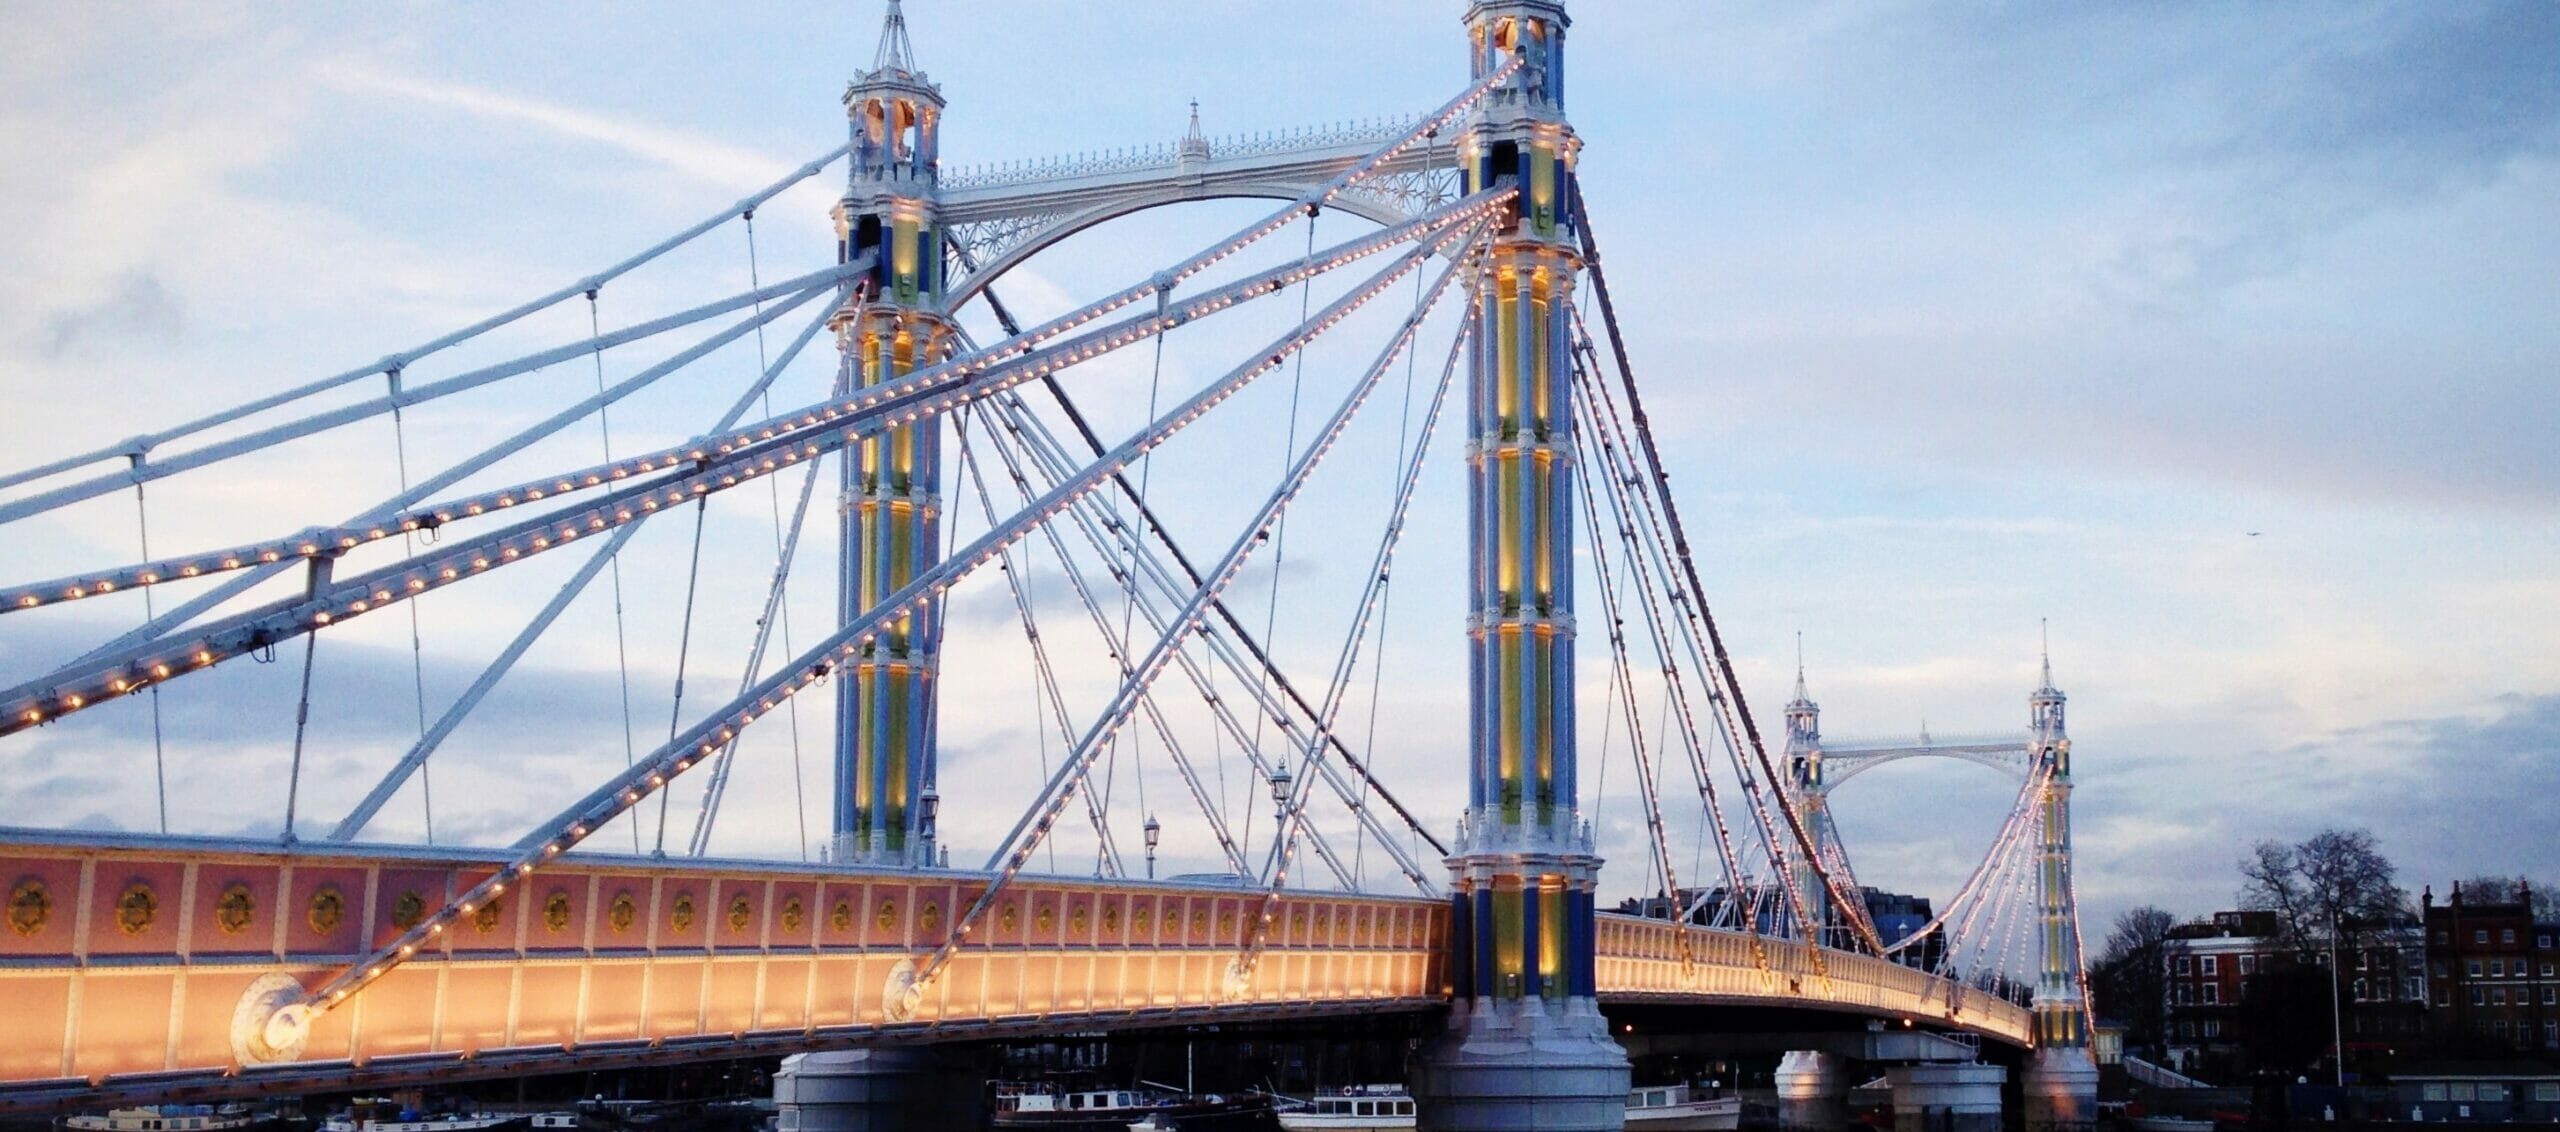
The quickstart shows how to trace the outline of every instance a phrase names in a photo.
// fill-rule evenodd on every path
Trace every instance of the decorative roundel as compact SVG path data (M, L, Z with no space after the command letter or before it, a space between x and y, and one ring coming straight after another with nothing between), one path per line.
M1053 930L1055 923L1055 908L1044 906L1037 910L1035 917L1036 928L1043 933Z
M391 921L394 926L403 930L415 927L425 916L424 898L414 890L402 893L394 902L391 912Z
M1191 918L1191 930L1196 933L1205 932L1208 926L1208 912L1204 909L1194 909Z
M732 931L740 931L745 929L752 919L752 906L748 898L742 895L732 899L727 911L727 922Z
M1219 929L1222 933L1232 931L1235 925L1235 910L1230 908L1220 910L1218 919Z
M1319 910L1315 917L1315 929L1320 934L1329 932L1331 924L1330 910Z
M897 924L898 908L895 899L883 898L875 905L874 922L875 928L882 931L893 930Z
M1143 933L1150 930L1152 917L1151 908L1148 904L1139 904L1133 912L1133 928L1137 931Z
M215 919L217 927L225 934L239 934L248 928L254 920L255 902L250 890L245 884L234 883L225 888L215 905Z
M1009 902L1003 906L999 916L1000 926L1003 930L1010 931L1016 928L1019 922L1019 910L1016 904Z
M1105 908L1103 915L1103 928L1105 932L1116 932L1119 928L1121 919L1119 910L1116 904Z
M334 886L324 886L317 890L310 899L305 920L313 931L324 934L333 931L343 922L345 913L345 898Z
M609 908L608 915L608 923L616 933L627 932L636 924L637 914L636 903L630 892L624 891L616 894Z
M797 895L786 899L781 911L781 920L786 931L796 931L803 925L805 917L805 909L802 901Z
M938 904L929 902L922 909L919 924L924 932L931 933L939 930L942 924L942 911Z
M476 930L484 934L493 931L501 921L503 898L493 897L473 911L473 922Z
M11 892L6 911L7 921L14 932L22 936L33 936L40 933L48 924L52 907L52 900L46 887L41 880L31 879L19 883Z
M130 935L138 935L149 928L156 916L158 905L157 898L147 884L137 882L128 886L119 897L116 906L116 920L121 930Z
M544 922L547 930L555 934L568 930L573 914L572 900L564 890L554 890L546 897L544 909Z
M693 896L689 893L682 893L675 898L670 914L670 922L672 927L679 931L687 929L697 920L697 910Z
M1070 931L1077 933L1083 933L1088 929L1089 921L1088 909L1082 905L1078 905L1070 912Z
M837 931L849 930L854 924L854 914L851 900L841 898L834 902L830 914L830 923Z
M1293 909L1290 918L1290 927L1293 932L1303 932L1307 922L1307 916L1304 908Z

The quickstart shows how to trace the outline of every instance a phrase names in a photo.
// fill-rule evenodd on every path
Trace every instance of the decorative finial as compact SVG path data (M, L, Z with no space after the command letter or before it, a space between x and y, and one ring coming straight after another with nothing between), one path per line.
M1796 633L1797 671L1794 697L1798 702L1809 701L1809 696L1806 681L1802 633L1799 629Z
M2049 619L2040 618L2040 629L2042 664L2042 688L2049 689L2054 688L2050 659L2049 634Z
M910 73L914 71L913 54L902 12L900 0L888 0L879 44L876 51L873 69L875 73L887 71Z

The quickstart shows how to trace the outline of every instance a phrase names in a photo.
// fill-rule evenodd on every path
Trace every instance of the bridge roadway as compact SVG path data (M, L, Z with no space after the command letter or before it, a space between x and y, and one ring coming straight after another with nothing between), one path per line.
M262 977L317 982L499 866L499 853L306 843L290 852L260 841L0 830L0 880L8 893L0 970L0 1111L609 1067L880 1043L1040 1036L1106 1027L1430 1010L1445 1004L1449 906L1433 899L1290 891L1276 902L1268 949L1243 987L1227 976L1259 892L1204 884L1023 876L905 1022L891 1022L882 1007L892 973L938 943L987 878L983 874L580 854L562 860L320 1020L297 1062L259 1066L234 1030L243 995ZM1604 915L1596 931L1602 1001L1799 1007L1893 1018L2025 1045L2030 1018L2016 1005L1874 958L1650 920Z

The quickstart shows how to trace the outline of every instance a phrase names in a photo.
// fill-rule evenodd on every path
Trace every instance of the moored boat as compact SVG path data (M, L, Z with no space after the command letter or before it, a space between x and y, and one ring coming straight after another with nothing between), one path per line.
M373 1098L355 1100L348 1110L331 1116L321 1123L319 1132L516 1132L527 1128L531 1120L525 1115L460 1110L428 1111L406 1107L387 1099Z
M63 1117L57 1125L68 1132L254 1132L284 1123L280 1116L256 1111L243 1104L209 1105L170 1104L112 1109L102 1114L77 1114Z
M1717 1096L1687 1084L1636 1087L1629 1092L1625 1126L1631 1132L1729 1132L1739 1127L1742 1100L1736 1095Z
M1269 1128L1274 1098L1259 1092L1232 1094L1186 1094L1163 1088L1063 1089L1045 1085L1003 1083L998 1085L993 1125L997 1129L1036 1129L1042 1132L1123 1132L1139 1128L1150 1132L1244 1132Z
M1416 1104L1404 1085L1363 1085L1317 1094L1301 1105L1277 1114L1280 1127L1291 1132L1383 1132L1416 1128Z

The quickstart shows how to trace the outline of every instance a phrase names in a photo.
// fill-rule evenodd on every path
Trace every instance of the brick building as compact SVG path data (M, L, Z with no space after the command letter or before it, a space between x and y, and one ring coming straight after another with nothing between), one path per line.
M2308 941L2312 950L2302 952L2286 942L2276 913L2263 911L2227 911L2171 930L2164 950L2167 1042L2172 1060L2191 1067L2237 1053L2244 1038L2239 1022L2241 1004L2252 976L2297 964L2328 968L2334 952L2326 937ZM2424 1035L2428 993L2423 939L2416 923L2346 926L2334 949L2335 960L2343 970L2339 980L2340 1029L2351 1053L2360 1047L2394 1047Z
M2458 883L2447 902L2438 905L2430 888L2422 896L2429 993L2437 1037L2521 1050L2560 1051L2560 945L2560 923L2534 921L2529 887L2512 902L2468 902Z

